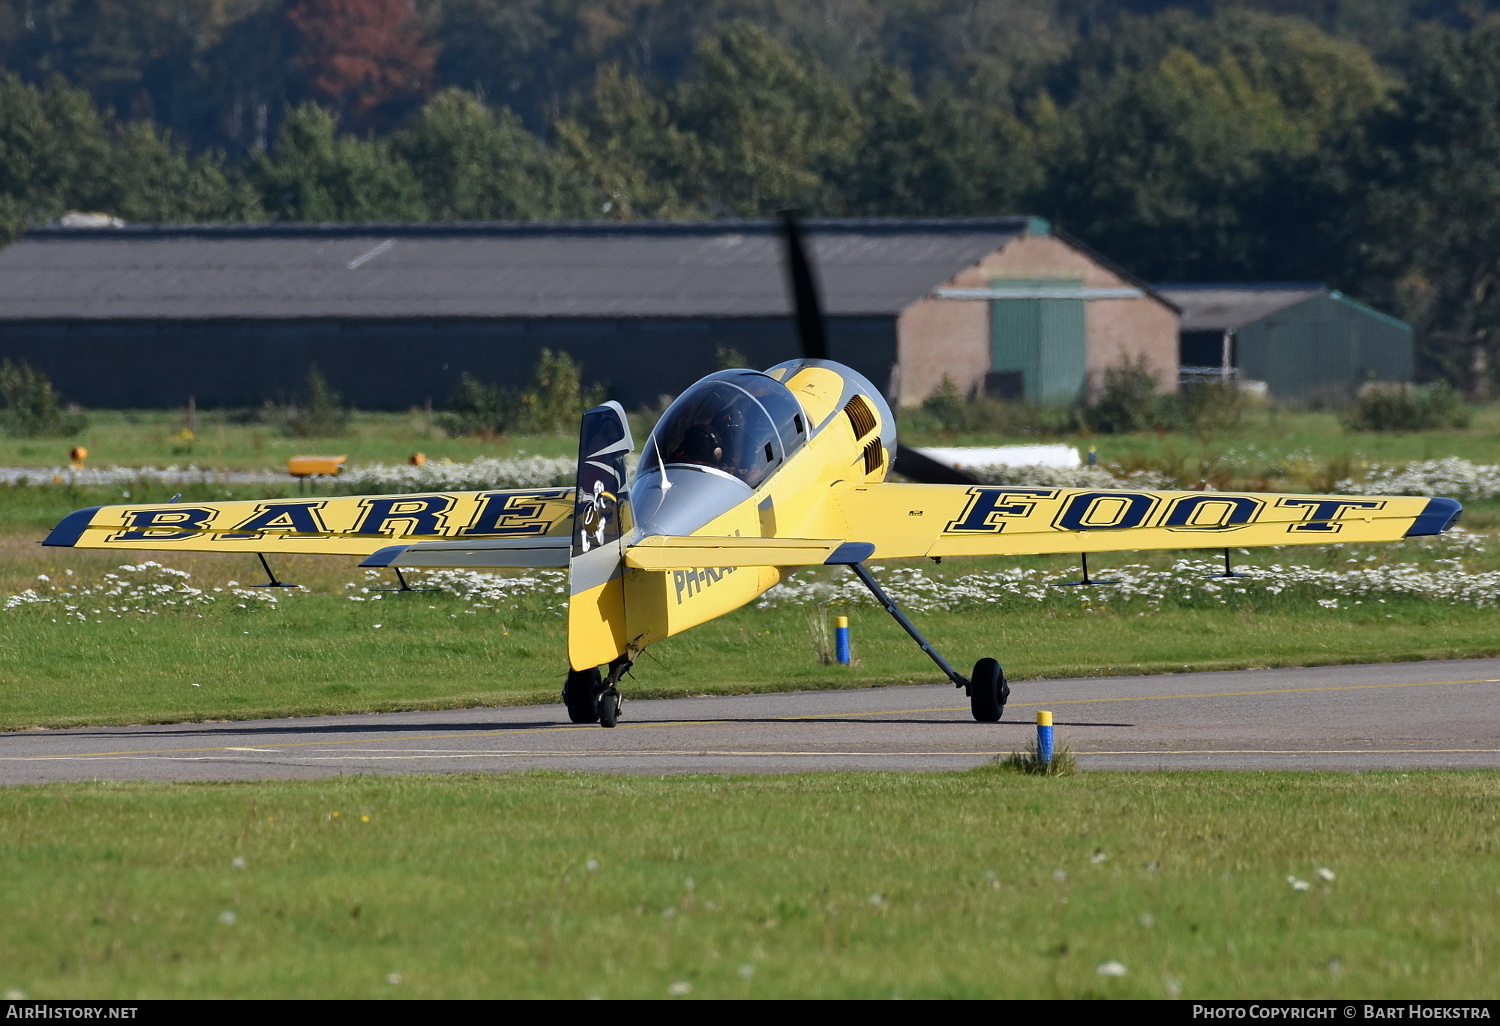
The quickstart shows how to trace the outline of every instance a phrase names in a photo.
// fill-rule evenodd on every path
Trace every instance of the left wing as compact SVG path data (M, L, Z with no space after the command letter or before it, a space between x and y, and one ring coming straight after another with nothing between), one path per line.
M42 544L83 548L334 554L367 556L399 539L413 542L507 538L570 537L574 507L572 487L531 489L164 504L109 505L78 510L62 519Z
M1394 541L1409 536L1439 534L1457 522L1462 507L1453 499L1404 496L1363 496L986 486L884 483L850 488L838 497L854 538L874 544L874 559L931 556L1047 554L1152 549L1181 549Z

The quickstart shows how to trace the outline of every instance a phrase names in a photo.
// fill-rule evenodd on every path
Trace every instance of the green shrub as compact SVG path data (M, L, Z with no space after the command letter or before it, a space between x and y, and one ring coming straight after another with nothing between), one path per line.
M1158 425L1158 380L1143 355L1105 370L1099 392L1085 414L1089 427L1102 433L1120 434L1141 430Z
M967 420L965 407L969 404L952 380L945 375L938 390L922 402L920 409L932 419L940 430L955 432L964 431Z
M1246 403L1240 390L1234 383L1215 381L1204 381L1182 386L1176 395L1161 396L1158 400L1155 414L1156 426L1169 427L1205 435L1238 427L1242 419Z
M1399 432L1468 427L1471 413L1459 393L1446 383L1424 386L1395 382L1374 382L1362 386L1353 403L1345 413L1343 420L1345 427L1353 431L1390 431Z
M983 434L1000 437L1027 436L1045 436L1072 430L1076 425L1075 412L1065 407L1040 406L1032 403L1003 401L984 396L965 398L946 375L939 389L916 409L902 409L901 414L901 430L917 433Z
M581 380L581 369L569 354L543 349L529 381L517 398L514 430L526 433L569 433L577 431L582 412L604 400L605 389L599 385L584 387Z
M716 348L716 357L715 362L716 370L737 369L748 367L749 362L742 352L735 347L718 344Z
M445 412L435 419L439 426L452 436L470 435L491 436L513 431L523 433L569 433L576 431L583 411L603 401L606 392L602 385L582 386L580 366L566 353L543 349L527 384L517 391L487 384L467 372L462 375L460 383Z
M435 418L437 425L452 437L471 435L486 437L502 433L513 418L512 408L513 403L509 392L503 388L486 384L468 372L463 372L459 385L444 412Z
M349 412L342 404L340 394L332 389L315 364L310 367L300 402L289 411L287 429L291 434L301 437L333 437L343 433L348 424Z
M7 360L0 362L0 394L5 406L0 412L0 426L9 434L25 437L66 437L81 431L87 424L87 419L80 410L65 406L47 376L24 361L17 363Z

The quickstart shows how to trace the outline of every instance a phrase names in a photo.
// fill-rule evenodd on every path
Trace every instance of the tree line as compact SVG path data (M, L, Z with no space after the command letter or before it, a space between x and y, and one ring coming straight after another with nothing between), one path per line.
M72 209L107 212L131 221L320 221L762 217L789 206L822 216L1042 215L1149 281L1323 281L1417 324L1421 373L1485 395L1500 358L1500 19L1455 2L1324 3L1311 21L1292 3L1107 4L1065 0L980 4L955 0L855 0L826 6L779 0L431 0L254 0L238 6L199 0L133 5L129 25L110 22L114 6L71 0L0 1L0 208L0 226L9 236Z

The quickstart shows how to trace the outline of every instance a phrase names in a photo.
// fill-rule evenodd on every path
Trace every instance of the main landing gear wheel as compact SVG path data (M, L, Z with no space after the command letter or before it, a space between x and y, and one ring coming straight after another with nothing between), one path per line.
M1004 706L1009 696L1009 688L998 660L986 657L976 663L971 677L969 690L972 715L976 721L987 723L998 722L1002 716Z
M620 694L614 687L610 686L598 694L596 719L602 727L611 728L616 726L619 718L622 701Z
M602 679L601 672L596 666L585 670L570 670L562 694L563 701L567 709L571 722L580 724L599 723L599 713L596 699L600 691Z

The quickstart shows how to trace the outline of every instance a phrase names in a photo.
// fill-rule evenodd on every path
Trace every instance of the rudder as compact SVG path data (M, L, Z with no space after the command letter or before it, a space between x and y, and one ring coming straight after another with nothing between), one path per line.
M623 575L623 539L631 533L630 510L625 462L634 445L625 413L620 403L611 401L586 411L581 423L576 499L570 562L568 634L569 662L574 670L585 670L611 661L626 651Z

